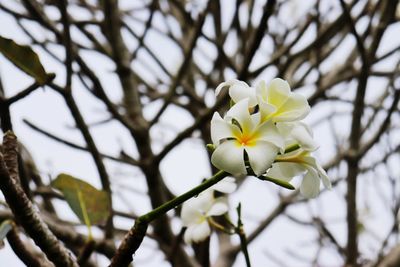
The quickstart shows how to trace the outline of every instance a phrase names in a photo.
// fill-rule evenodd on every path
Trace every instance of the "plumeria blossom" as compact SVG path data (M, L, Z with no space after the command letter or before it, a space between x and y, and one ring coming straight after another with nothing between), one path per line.
M279 151L284 145L284 139L272 122L268 122L260 123L260 117L258 113L251 115L248 108L248 98L241 100L232 107L223 119L216 111L211 121L211 137L216 148L212 155L211 160L215 167L233 174L247 174L245 159L245 152L246 152L251 168L257 176L263 174L271 165Z
M307 198L314 198L319 194L321 179L324 186L329 189L331 188L331 184L325 171L317 162L315 158L310 155L310 152L300 148L292 152L277 156L271 168L267 171L266 176L273 178L290 182L294 176L304 175L300 188L300 192Z
M286 122L302 120L311 111L306 98L300 94L291 92L290 86L287 81L279 78L274 78L267 87L265 81L262 81L258 84L256 88L251 87L245 82L233 79L219 84L215 91L217 96L223 88L228 87L230 98L236 103L244 99L249 99L249 109L257 105L259 106L262 121L271 120L274 122Z
M255 88L242 81L236 80L230 80L219 85L216 90L217 96L223 88L228 88L229 95L235 103L223 118L218 113L214 114L211 123L211 137L215 148L211 160L215 167L235 175L247 175L249 166L256 176L265 175L276 180L291 181L294 176L304 175L300 189L301 193L307 197L314 197L318 194L321 180L326 188L331 187L327 174L311 155L311 152L316 150L318 146L313 139L312 131L302 120L308 115L310 108L306 98L298 93L292 92L288 83L282 79L276 78L267 85L263 80Z
M287 122L300 120L306 117L310 110L310 106L309 106L306 98L300 94L292 92L289 85L286 81L279 78L274 78L268 86L263 80L257 85L256 91L258 99L258 103L261 115L263 121L270 120L270 119L274 122Z
M206 239L211 233L211 228L209 222L210 216L217 216L225 214L228 210L228 206L226 203L226 199L222 197L216 198L214 197L214 193L212 189L208 189L199 194L198 196L187 201L183 204L181 212L181 217L183 225L187 227L184 236L184 240L187 244L196 243L200 242Z
M204 191L195 198L189 200L183 204L181 214L183 225L187 227L184 237L184 239L187 244L196 243L205 240L211 233L211 228L209 223L210 217L222 215L228 211L227 201L225 197L214 198L214 190L224 193L230 193L234 192L237 186L233 177L227 177L211 187Z

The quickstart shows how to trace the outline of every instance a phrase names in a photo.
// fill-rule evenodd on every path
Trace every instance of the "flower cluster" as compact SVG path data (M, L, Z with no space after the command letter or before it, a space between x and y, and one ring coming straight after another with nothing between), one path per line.
M310 111L310 107L305 97L297 93L291 91L289 84L283 80L276 77L268 85L263 81L258 84L256 88L251 87L242 81L232 80L221 83L216 90L217 96L223 88L228 88L230 97L234 103L223 118L216 111L211 121L211 137L215 148L211 160L214 166L233 175L242 175L253 174L290 182L293 177L300 175L304 175L300 190L305 197L312 198L318 196L321 179L325 187L330 188L330 182L326 173L310 154L318 148L313 139L311 129L302 121Z
M310 107L305 97L297 93L292 92L288 83L282 79L276 78L267 86L264 82L260 82L256 88L250 87L244 81L232 80L221 83L216 90L217 96L223 88L227 88L233 104L224 117L215 112L211 121L211 134L214 150L211 159L214 166L233 175L254 175L265 180L271 180L283 182L287 184L296 176L303 175L300 191L305 197L312 198L318 196L321 180L326 188L330 188L331 184L325 171L310 154L318 148L314 141L311 129L302 121L310 111ZM205 240L211 233L211 227L220 228L226 232L230 232L211 218L225 214L228 210L226 197L215 197L215 191L230 193L236 189L235 179L228 177L183 204L181 214L183 226L187 227L184 237L185 243L199 242Z

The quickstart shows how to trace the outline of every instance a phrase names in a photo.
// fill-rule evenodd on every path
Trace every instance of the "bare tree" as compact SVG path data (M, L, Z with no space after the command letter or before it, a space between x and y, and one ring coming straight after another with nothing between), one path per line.
M165 175L160 167L168 155L185 141L202 142L206 155L206 144L211 143L209 122L214 112L227 110L229 103L226 91L215 100L211 99L218 84L230 78L236 78L250 83L280 77L287 80L293 89L307 96L312 109L311 118L316 137L322 144L320 154L333 185L332 191L322 191L319 199L311 201L302 197L297 190L290 192L268 183L269 213L257 215L257 222L243 214L250 257L254 248L264 255L253 260L254 266L290 266L294 263L307 266L400 266L398 240L398 212L400 207L399 180L399 147L400 48L399 5L398 0L324 1L211 1L151 0L147 1L89 0L6 0L0 2L0 19L8 22L0 26L18 29L18 33L5 35L6 30L0 29L0 35L26 44L36 51L49 74L42 81L26 79L32 83L25 88L18 84L5 83L14 73L1 72L0 107L1 128L5 135L0 160L0 187L6 201L0 208L0 220L11 222L7 232L8 244L20 260L28 266L94 266L98 265L127 266L143 248L155 252L170 266L242 266L240 242L222 233L218 233L217 243L208 241L192 246L185 245L182 238L184 230L176 228L180 207L161 217L140 217L146 205L126 203L132 212L121 211L122 192L116 187L118 174L112 171L114 165L130 171L125 178L126 189L141 202L151 204L148 210L157 208L176 197L173 186L167 186ZM55 207L55 201L64 201L64 196L49 186L43 166L36 166L35 159L16 139L20 134L15 128L23 123L33 131L74 150L83 151L90 155L102 188L109 198L111 214L90 243L87 234L76 230L82 225L60 218L63 211ZM13 113L40 88L56 92L62 99L74 122L74 128L84 140L84 145L79 144L79 138L65 138L43 119L24 114L22 118ZM286 226L298 232L286 242L308 242L296 252L290 244L285 252L273 246L274 239L260 242L268 232L284 231ZM99 127L123 132L133 147L120 146L119 153L106 151ZM181 129L167 128L171 110L186 114L190 123ZM86 92L100 110L87 112L79 97ZM138 196L135 187L139 180L146 183L147 193ZM50 157L58 151L30 151ZM119 223L128 218L131 229ZM301 233L305 229L314 234L308 237ZM250 178L240 181L239 186L247 185ZM210 174L217 171L209 164ZM29 139L20 142L29 146ZM313 252L302 252L309 247ZM211 260L210 247L215 258ZM46 63L56 66L53 70ZM135 264L146 266L145 262Z

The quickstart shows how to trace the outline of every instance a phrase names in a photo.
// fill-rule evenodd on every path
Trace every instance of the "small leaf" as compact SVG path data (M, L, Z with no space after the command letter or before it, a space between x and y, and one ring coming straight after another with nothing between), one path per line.
M211 152L213 152L216 148L217 147L213 144L206 144L206 148Z
M29 46L22 45L16 44L13 40L5 38L0 35L0 52L15 65L23 71L34 78L37 82L41 85L45 84L49 77L43 67L37 55Z
M364 233L366 229L364 224L362 223L364 222L358 221L356 227L357 233L360 234Z
M280 186L290 190L294 190L296 188L293 185L288 182L281 180L266 176L261 176L257 177L257 178L264 181L268 181L276 184Z
M12 229L13 225L13 222L10 220L4 220L0 225L0 242L4 240L3 239L7 236L8 232Z
M50 185L62 192L68 204L81 221L87 225L90 230L90 225L104 224L108 217L110 212L110 205L108 193L97 189L88 183L67 174L60 174Z

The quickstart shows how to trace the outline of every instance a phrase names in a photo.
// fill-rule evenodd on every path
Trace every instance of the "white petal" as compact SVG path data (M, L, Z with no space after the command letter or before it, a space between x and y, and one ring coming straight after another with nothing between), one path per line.
M261 116L262 121L266 121L270 119L273 115L276 112L277 108L270 104L264 101L259 98L259 108Z
M213 216L217 216L225 214L229 209L228 208L227 204L221 201L217 202L216 202L207 213L206 216L208 217Z
M211 188L214 190L224 193L228 194L233 192L236 190L237 186L236 182L235 184L235 179L231 177L226 177L228 178L225 178L213 186Z
M234 134L235 129L232 127L237 127L229 123L222 119L218 112L215 112L211 121L211 138L214 145L219 145L220 141L226 138L232 137L236 136Z
M182 224L185 226L188 226L194 224L202 218L203 216L201 212L196 205L197 204L195 200L196 199L191 199L183 203L181 213Z
M311 166L317 171L319 176L320 176L325 187L329 189L331 188L331 184L326 172L319 164L315 158L311 156L307 156L303 158L304 162Z
M258 84L256 88L256 92L259 102L260 100L267 101L267 88L266 84L264 80L261 80Z
M279 78L274 78L270 83L267 89L266 93L266 97L263 98L268 100L267 101L267 102L272 105L279 109L287 100L289 96L290 92L290 87L288 83L284 80Z
M256 129L258 136L257 136L259 140L267 141L275 145L283 150L284 150L285 146L285 141L281 134L278 130L276 126L270 121L268 121L263 123Z
M217 87L215 91L215 95L218 96L223 88L231 85L231 81L226 81L221 83L217 86Z
M238 144L235 140L227 140L217 147L213 153L211 159L212 164L219 169L235 175L236 174L247 174L244 162L244 148Z
M215 94L216 96L219 95L220 91L225 87L230 87L236 84L245 87L249 87L245 82L237 80L238 79L233 79L226 81L219 84L216 89Z
M271 165L274 161L278 152L278 147L271 143L266 141L259 141L253 146L246 146L245 149L248 155L249 159L250 165L256 175L258 176L266 172L266 171Z
M297 93L292 93L289 98L288 97L284 104L280 106L278 110L274 115L274 120L275 122L282 121L293 121L300 120L306 117L310 111L310 107L306 98L303 96Z
M192 198L194 204L191 205L203 214L211 207L214 200L214 194L213 190L209 189L206 189L206 190L202 192L196 197Z
M223 87L224 88L226 85L227 87L227 82L224 82L220 83L217 87L215 91L215 95L218 96L220 93Z
M195 227L195 225L188 227L185 232L184 235L184 239L185 243L190 245L191 243L192 245L193 239L193 231Z
M320 184L320 180L317 173L312 169L310 168L305 176L304 176L300 189L301 194L307 198L315 198L319 193Z
M209 225L207 221L206 220L203 222L193 227L191 234L193 242L197 243L205 240L211 234L211 230Z
M193 225L194 224L200 219L201 219L203 215L197 210L193 209L190 207L183 205L182 208L181 214L182 224L185 226ZM185 201L184 205L186 203Z
M233 101L236 103L244 99L248 98L249 100L248 107L253 107L257 104L256 93L255 95L255 90L253 87L249 87L246 83L242 82L243 83L236 83L232 85L229 89L229 94Z
M226 118L233 118L238 121L241 127L243 133L249 133L253 130L254 126L253 125L253 121L249 112L248 107L249 100L247 99L243 99L231 107L228 111L226 115Z
M332 186L329 178L325 170L318 164L316 164L318 173L321 178L322 181L325 188L330 189L332 188Z
M203 218L205 213L210 209L213 204L215 200L213 194L213 190L207 189L201 193L196 197L190 199L183 203L181 212L181 216L182 222L184 226L188 226L192 224L195 224Z
M293 139L297 143L305 150L310 151L315 151L318 147L317 143L313 140L312 132L310 128L304 123L300 122L281 122L276 124L277 127L280 133L282 133L285 137L289 139Z
M273 163L271 168L268 171L266 175L269 177L289 182L296 176L301 174L305 172L306 170L301 164L289 162L276 162L278 163Z

